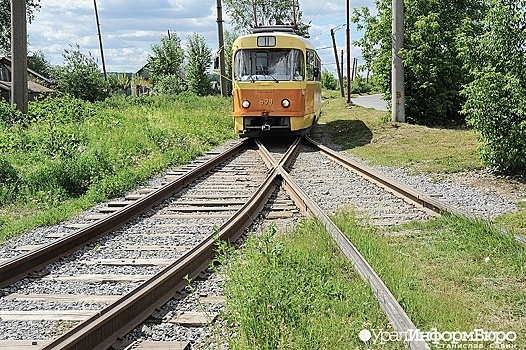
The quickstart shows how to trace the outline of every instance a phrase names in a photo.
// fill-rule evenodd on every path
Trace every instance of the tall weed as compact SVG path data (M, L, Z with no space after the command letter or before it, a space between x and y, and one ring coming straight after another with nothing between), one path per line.
M16 195L18 191L20 177L17 171L10 163L5 157L0 154L0 205L7 202L11 201Z
M75 214L81 209L112 197L118 196L164 170L188 162L217 144L234 136L230 114L230 100L214 97L198 97L184 93L180 96L167 96L131 98L122 96L109 99L103 102L92 103L65 96L43 99L30 102L28 116L22 116L5 104L0 104L0 111L4 114L0 123L0 156L3 160L2 171L17 174L16 186L12 180L2 182L0 198L4 206L17 206L17 211L27 213L19 216L6 210L0 226L0 239L31 228L36 225L49 224Z
M231 324L235 324L234 333L230 343L232 349L353 349L365 345L357 336L362 329L387 329L388 323L368 285L361 280L353 269L352 264L343 257L322 225L315 221L305 221L293 233L279 234L273 225L260 236L251 235L244 250L240 252L225 251L230 256L226 259L219 258L224 264L227 315ZM389 349L403 349L403 344L389 344Z
M526 334L524 306L526 295L524 287L526 272L526 248L511 236L505 235L483 220L447 215L425 222L414 222L385 232L363 224L349 211L341 211L334 220L384 281L418 328L425 332L435 328L440 332L453 331L471 331L478 329ZM516 348L524 348L526 339L517 337ZM490 344L472 344L490 347Z

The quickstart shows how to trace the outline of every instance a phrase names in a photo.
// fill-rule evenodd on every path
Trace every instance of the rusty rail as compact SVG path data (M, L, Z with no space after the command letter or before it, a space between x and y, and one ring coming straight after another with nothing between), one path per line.
M455 207L431 198L409 187L383 175L366 166L360 164L348 158L344 157L337 152L315 141L308 137L304 139L316 147L321 150L324 155L345 167L391 190L401 196L424 208L439 214L447 213L472 218L477 218L472 214ZM514 233L514 239L526 245L526 238ZM494 228L506 235L511 235L506 230L493 224Z
M199 244L168 267L141 285L131 293L123 297L118 301L104 309L94 316L74 328L44 348L46 350L56 349L89 350L106 349L120 337L125 335L150 316L155 310L159 308L174 296L177 291L182 289L187 284L185 276L194 277L207 267L214 254L214 249L218 239L233 241L250 225L276 188L277 172L274 168L264 182L248 202L215 233L211 234Z
M103 219L99 220L88 226L40 247L11 259L0 264L0 288L5 287L54 262L82 248L86 245L121 227L138 216L169 197L200 176L211 170L226 159L246 148L251 144L250 140L245 140L183 175L175 181L171 182L151 193Z
M295 203L297 207L309 216L317 218L322 222L335 241L342 252L352 263L359 275L368 283L388 318L398 332L411 332L414 334L418 333L418 329L414 324L385 284L363 257L357 249L325 213L295 182L282 165L288 164L299 150L299 144L293 144L287 152L287 158L284 157L279 163L273 162L274 166L282 180L282 185ZM425 350L430 349L427 343L421 340L410 340L409 345L412 350ZM260 148L261 152L265 153L265 151L257 140L256 143Z
M234 241L254 220L278 185L279 175L278 167L273 167L265 180L248 202L215 233L211 234L199 244L166 268L141 285L132 292L80 324L45 347L46 350L57 349L87 350L96 349L106 349L120 337L125 335L150 316L156 309L160 307L173 297L175 293L186 285L186 276L193 278L206 268L214 255L214 249L218 240ZM290 151L286 153L290 158L294 152ZM290 159L284 159L283 162L290 162ZM300 143L298 139L296 146ZM265 150L261 152L268 154Z

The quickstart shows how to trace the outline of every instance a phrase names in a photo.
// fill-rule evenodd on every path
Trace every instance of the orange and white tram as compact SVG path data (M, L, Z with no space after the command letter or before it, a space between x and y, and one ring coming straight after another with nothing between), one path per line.
M235 123L235 131L243 137L257 137L267 135L294 134L307 133L320 115L321 109L321 62L312 44L307 39L282 30L273 31L268 29L258 28L252 34L239 37L233 44L233 115Z

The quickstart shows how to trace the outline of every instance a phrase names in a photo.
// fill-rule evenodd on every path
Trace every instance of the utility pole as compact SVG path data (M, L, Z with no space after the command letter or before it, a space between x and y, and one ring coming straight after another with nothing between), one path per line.
M99 43L101 54L102 65L103 67L104 78L107 80L107 75L104 57L102 41L101 33L100 28L100 24L99 20L97 7L96 0L94 0L94 4L96 19L97 27L98 31Z
M350 0L347 0L347 16L346 29L347 51L347 103L350 104L351 102L351 77L350 68L351 62L350 64L351 56L351 48L350 41L351 43L350 36L351 36L350 29Z
M227 85L225 77L226 75L225 63L225 59L224 52L225 54L224 41L223 29L222 8L222 4L221 0L217 0L217 18L218 30L219 52L219 57L220 79L220 83L221 95L226 98L227 94Z
M26 0L11 0L11 64L12 68L11 77L11 106L15 105L23 114L27 113L28 107L27 65L27 33L26 10Z
M335 57L336 65L338 76L340 86L341 96L344 97L344 89L342 73L340 70L340 68L337 50L334 33L334 29L331 29L331 34L333 46L334 53Z
M344 49L342 49L341 52L341 69L342 75L343 77L344 65Z
M405 122L405 105L404 101L405 97L404 84L404 68L402 59L399 52L404 46L404 5L403 0L392 0L392 14L393 18L392 23L392 85L391 89L392 97L392 113L391 120L394 122Z

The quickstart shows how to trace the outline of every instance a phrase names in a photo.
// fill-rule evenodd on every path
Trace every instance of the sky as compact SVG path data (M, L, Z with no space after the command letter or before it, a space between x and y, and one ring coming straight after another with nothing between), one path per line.
M204 37L208 46L214 53L218 50L217 17L217 0L96 0L101 30L106 68L108 72L135 72L145 65L148 57L152 53L151 46L160 43L160 37L167 35L168 31L176 33L185 48L188 36L196 32ZM35 15L32 23L28 24L28 48L30 52L42 51L48 61L55 65L64 63L63 51L79 45L81 52L92 55L102 68L94 6L94 0L40 0L41 9ZM317 48L325 69L331 72L336 72L330 29L340 27L335 34L339 54L345 47L346 0L299 0L303 22L311 22L310 34L312 43ZM350 9L365 6L371 7L371 12L375 13L373 0L352 0ZM223 7L224 30L232 30L225 7ZM356 27L351 23L351 40L357 40L362 34L356 31ZM352 46L351 57L357 57L362 64L360 48Z

